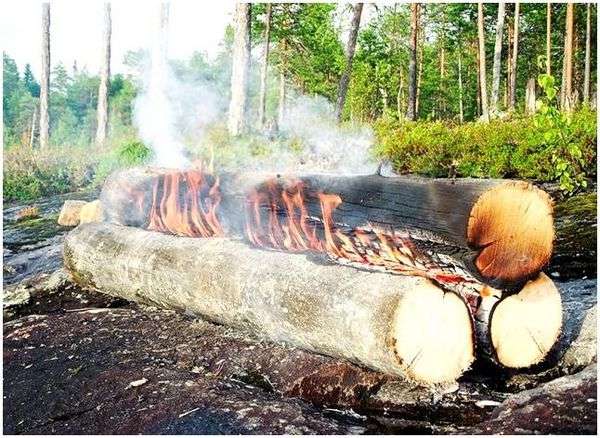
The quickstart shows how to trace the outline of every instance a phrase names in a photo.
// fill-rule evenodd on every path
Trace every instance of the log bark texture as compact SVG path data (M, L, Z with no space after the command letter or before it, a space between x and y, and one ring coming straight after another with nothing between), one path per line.
M464 302L454 294L446 293L428 281L417 277L393 276L315 262L302 255L253 249L241 242L224 238L196 239L171 236L103 223L82 224L66 237L64 251L65 265L77 283L115 296L168 308L186 309L223 324L253 329L275 340L289 342L301 348L347 359L380 371L428 383L454 381L473 361L473 340L469 312Z
M42 33L41 56L40 100L40 135L39 133L40 148L43 149L47 148L49 143L49 132L50 128L49 115L49 100L50 78L50 2L42 3Z
M498 180L460 179L434 179L410 177L384 177L377 175L344 176L330 175L285 175L248 173L246 174L220 174L220 188L223 198L220 208L220 218L229 235L242 234L244 227L244 211L248 193L273 178L279 189L283 190L293 181L302 181L309 214L320 217L321 207L317 193L338 194L343 202L334 210L333 219L336 225L349 228L374 226L412 232L418 246L421 241L424 250L447 255L462 262L479 278L495 287L520 289L526 279L533 278L548 263L552 250L552 241L554 237L551 199L546 193L525 182ZM147 214L136 215L132 207L136 201L131 194L132 189L151 199L153 182L167 170L138 168L114 174L107 179L101 195L108 221L116 224L144 227Z

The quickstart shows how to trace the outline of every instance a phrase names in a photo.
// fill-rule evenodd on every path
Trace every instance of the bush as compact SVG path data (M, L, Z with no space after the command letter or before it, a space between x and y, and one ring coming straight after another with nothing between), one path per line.
M4 200L9 202L15 200L26 201L36 199L40 197L69 192L79 189L89 184L93 176L98 154L92 151L81 148L52 147L45 150L35 149L34 150L24 147L15 147L5 151L4 155L3 196Z
M93 146L83 147L61 147L53 146L45 150L28 148L22 146L5 149L3 182L4 186L3 196L4 202L19 201L28 201L43 197L75 191L83 188L100 186L108 174L117 169L146 163L151 157L151 151L142 143L136 140L124 140L118 147L111 149L101 149Z
M570 115L560 126L559 132L549 136L549 126L539 117L520 117L507 120L494 120L488 123L474 122L459 125L435 121L399 122L388 118L377 121L374 126L377 138L376 154L381 158L389 159L398 173L414 173L438 177L445 177L456 172L456 176L467 177L520 178L541 181L558 181L566 192L572 192L577 186L564 184L566 180L561 171L564 167L580 177L596 178L596 113L585 107Z

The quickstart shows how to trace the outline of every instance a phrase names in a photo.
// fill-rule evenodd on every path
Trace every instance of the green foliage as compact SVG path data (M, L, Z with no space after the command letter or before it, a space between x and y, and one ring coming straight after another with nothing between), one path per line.
M592 178L596 177L596 115L588 107L571 114L565 133L548 135L548 122L541 124L537 118L517 118L506 121L494 120L489 123L472 122L461 125L437 121L423 122L399 122L389 117L380 119L375 125L377 140L376 154L380 157L390 159L398 172L423 174L428 176L445 177L454 173L461 177L523 178L544 181L559 181L562 185L566 182L565 172L569 172L571 181L584 181L584 177ZM570 163L565 167L558 163Z
M80 148L56 148L45 150L22 148L13 148L5 152L4 157L3 194L4 200L8 202L16 200L25 201L31 200L46 196L74 191L89 184L92 178L96 154Z
M125 139L116 147L103 154L97 163L91 184L95 186L101 186L108 175L117 169L146 164L153 158L152 151L140 141L136 139Z
M562 190L567 193L572 193L577 189L587 187L586 177L596 159L589 154L589 145L581 144L580 138L591 138L595 136L596 126L589 120L596 117L586 106L581 111L580 117L575 117L571 114L560 111L557 107L556 97L558 90L553 75L541 74L538 78L538 82L544 93L543 98L537 101L538 112L534 118L534 125L544 136L540 139L546 150L550 152L550 159L553 166L553 178L558 181ZM582 116L587 118L582 122Z

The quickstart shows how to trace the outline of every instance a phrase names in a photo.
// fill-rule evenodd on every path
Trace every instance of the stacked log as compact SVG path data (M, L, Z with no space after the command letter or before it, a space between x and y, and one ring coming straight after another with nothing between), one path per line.
M156 210L165 211L165 201L156 202L161 190L180 199L178 205L190 208L188 184L207 198L207 204L198 208L204 213L217 207L218 227L210 227L210 220L193 227L157 229L182 236L195 236L200 227L207 229L206 240L172 239L108 225L83 226L68 238L65 254L66 265L80 282L126 298L156 302L166 306L188 308L225 324L252 324L273 338L287 340L305 348L340 356L382 370L428 382L453 380L471 363L462 341L467 338L472 351L475 337L479 348L499 364L509 367L527 367L542 361L555 344L561 329L561 300L553 282L540 271L551 257L554 234L551 200L547 194L527 182L465 179L449 180L406 177L309 175L291 176L252 173L193 176L188 179L185 172L162 169L140 168L112 174L105 184L100 198L105 222L156 231ZM464 308L456 303L445 282L412 270L409 276L394 276L362 271L359 290L366 295L363 303L350 288L330 288L327 282L338 277L343 285L347 270L340 267L325 269L297 254L257 250L238 241L213 236L243 237L250 191L287 190L299 181L305 191L306 216L319 217L322 208L318 194L336 194L342 201L335 210L333 225L342 229L377 228L403 231L415 243L416 252L458 271L478 290L476 313L470 303L472 323L464 324ZM224 301L213 304L194 297L219 283L213 279L195 283L180 272L189 263L198 279L206 277L205 266L227 271L225 259L241 273L237 280L248 288L242 291L231 281L216 289ZM297 306L321 322L317 324L290 323L282 313L266 308L259 311L246 302L250 296L264 296L263 288L272 294L267 300L286 300L285 308ZM381 289L394 296L397 303L411 303L417 289L424 301L400 307L416 317L393 322L389 315L400 315L381 304L390 298ZM432 339L451 330L461 354L451 353ZM308 287L294 287L290 296L289 278L297 276L296 269L307 274L293 283L306 283L326 296L317 299ZM247 260L266 279L250 287L244 277L252 275ZM345 342L334 329L351 322L356 326ZM390 356L390 332L400 324L404 329L394 335L396 356ZM333 305L346 311L324 318L318 308L329 309ZM165 175L177 172L181 187L168 186ZM451 319L454 328L440 331L436 321L441 318ZM444 296L444 307L426 301L427 296ZM357 332L364 336L371 331L369 347L355 339ZM184 245L191 254L181 256L175 248ZM361 320L346 313L361 308ZM118 271L108 260L124 260ZM159 263L173 264L170 271L164 271ZM131 240L133 235L157 246ZM106 257L111 247L124 249ZM409 366L417 349L420 360ZM320 332L330 327L333 339ZM436 348L449 357L434 357ZM202 259L202 265L193 265L194 256ZM98 251L97 244L104 241L109 242ZM260 205L260 209L273 209L272 205ZM196 214L184 210L182 217ZM431 306L430 312L419 310ZM427 334L416 336L423 329Z
M285 341L305 349L351 360L377 370L429 383L448 382L457 379L473 360L472 328L468 309L460 297L444 291L429 281L418 277L399 277L328 264L316 264L305 255L254 249L240 241L228 238L197 239L177 237L105 223L82 224L67 236L64 249L65 265L77 282L105 293L148 304L192 311L218 323L254 329L275 340Z

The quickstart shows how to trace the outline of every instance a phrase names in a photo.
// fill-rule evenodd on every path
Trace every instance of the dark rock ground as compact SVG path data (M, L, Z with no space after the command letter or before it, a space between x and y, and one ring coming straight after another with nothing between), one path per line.
M249 333L213 324L188 314L140 306L120 299L78 289L60 270L62 237L69 230L56 225L57 212L65 199L93 199L94 192L51 198L38 203L41 217L16 223L16 214L22 206L14 206L4 209L4 363L3 426L6 434L183 433L205 434L272 433L278 434L445 433L597 433L596 364L560 366L558 356L534 369L509 373L478 362L456 385L425 388L353 365L348 362L265 341ZM581 279L595 271L595 258L582 256L582 251L574 253L572 270L565 259L549 269L561 278L580 278L559 284L567 311L566 318L574 319L596 303L596 279Z

